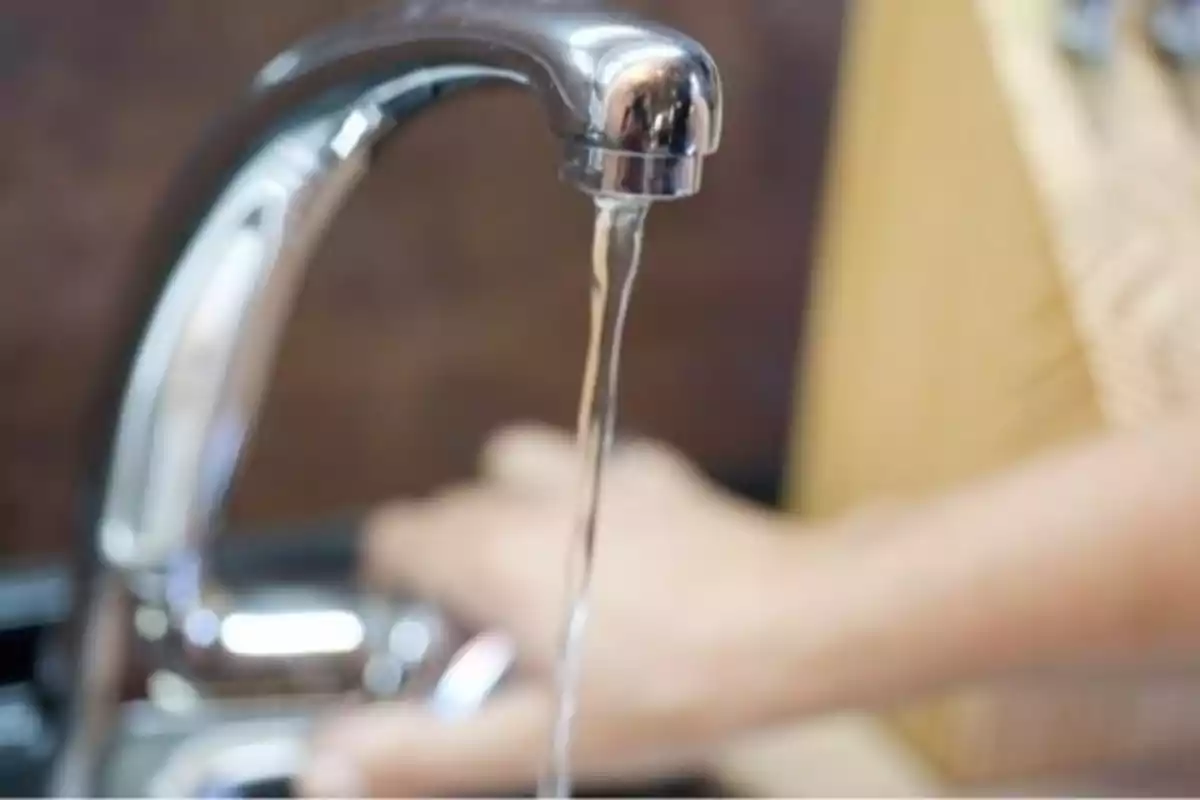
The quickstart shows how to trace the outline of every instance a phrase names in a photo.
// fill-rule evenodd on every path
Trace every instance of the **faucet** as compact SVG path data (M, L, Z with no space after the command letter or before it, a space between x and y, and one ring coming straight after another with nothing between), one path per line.
M270 60L226 119L209 134L157 210L139 260L149 284L133 345L124 354L109 440L98 459L70 644L74 674L63 701L65 728L47 790L59 796L204 794L294 771L308 719L320 708L351 692L363 697L420 696L448 715L472 713L504 679L514 660L503 632L470 632L417 598L386 597L351 588L351 582L259 576L238 582L222 579L210 555L226 494L256 415L278 338L309 258L328 224L368 168L376 148L420 111L468 87L516 83L533 91L561 145L560 176L585 193L654 201L690 196L700 189L704 158L717 149L721 126L721 83L712 59L699 44L675 30L571 0L408 0L318 34Z

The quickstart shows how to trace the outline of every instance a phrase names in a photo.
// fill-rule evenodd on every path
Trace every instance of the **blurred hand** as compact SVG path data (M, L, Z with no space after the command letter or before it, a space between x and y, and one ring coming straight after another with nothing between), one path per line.
M785 519L740 504L711 487L679 457L656 445L636 444L617 449L605 488L575 744L576 776L622 777L674 765L743 730L822 710L882 705L946 684L983 681L1014 672L1169 658L1195 652L1200 624L1200 547L1195 534L1200 505L1200 423L1188 416L1150 429L1098 439L927 501L869 509L823 524L821 535L778 536ZM574 518L578 465L570 442L542 429L508 431L488 446L479 480L433 500L385 508L370 525L368 569L376 580L414 588L480 628L500 628L516 638L523 675L472 718L445 723L415 705L377 706L350 712L321 730L302 789L315 794L464 794L530 788L546 753L552 706L552 670L564 608L564 566Z
M319 728L310 770L301 778L304 792L323 796L448 794L531 788L546 757L553 706L553 674L566 598L565 568L577 513L579 458L572 439L544 428L518 428L501 433L486 446L479 480L425 501L393 504L379 512L369 523L366 570L372 581L411 588L478 629L500 629L512 635L519 651L520 674L477 715L458 721L441 720L416 703L382 704L353 709ZM639 441L615 448L605 480L580 700L572 748L577 777L624 778L678 764L747 723L746 691L763 642L772 639L767 614L782 569L777 518L720 493L673 451Z

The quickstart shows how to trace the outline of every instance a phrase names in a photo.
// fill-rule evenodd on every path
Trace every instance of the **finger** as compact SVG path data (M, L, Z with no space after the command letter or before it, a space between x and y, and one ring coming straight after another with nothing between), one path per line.
M299 776L299 788L303 797L510 796L533 789L548 760L553 700L547 687L531 683L509 687L472 716L450 720L417 703L364 706L328 723L318 731L312 745L313 757ZM696 753L669 753L648 748L624 748L624 755L618 755L624 735L587 736L595 730L580 729L573 745L572 778L580 785L619 787L698 765L703 761Z
M428 600L446 603L463 613L488 598L487 586L494 571L490 569L491 538L506 532L511 526L503 522L512 516L511 500L502 493L483 485L455 488L429 500L391 503L372 514L366 522L363 539L362 569L369 582L416 593Z
M526 423L508 427L496 433L484 446L481 456L481 469L484 477L496 480L508 486L548 493L572 492L578 485L582 463L582 454L574 438L559 429L535 423ZM615 471L625 473L633 472L643 477L648 474L680 476L694 476L698 474L692 464L681 452L662 442L635 436L619 436L614 441L609 463Z
M683 453L672 446L663 442L642 437L631 436L617 439L613 447L612 465L615 470L635 474L641 477L656 475L662 477L680 477L685 476L693 478L699 475L697 468Z
M481 452L481 469L485 477L496 480L509 486L528 489L557 491L574 485L579 466L579 455L573 439L561 430L544 425L527 423L504 428L490 438Z
M472 716L452 721L439 716L427 707L415 704L365 706L329 723L319 731L313 745L313 760L300 777L300 788L305 795L320 797L406 796L448 796L532 788L548 741L550 712L549 694L542 688L531 684L509 688Z

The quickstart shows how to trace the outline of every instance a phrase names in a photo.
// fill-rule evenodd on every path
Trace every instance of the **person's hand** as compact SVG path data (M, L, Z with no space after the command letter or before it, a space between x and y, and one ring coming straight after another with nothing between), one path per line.
M576 531L579 457L572 441L556 431L527 427L502 432L485 449L480 479L425 501L394 504L381 510L368 524L366 570L371 581L417 591L476 628L509 632L518 647L519 677L472 717L455 721L441 720L417 703L379 704L355 709L319 727L301 789L309 794L329 796L446 794L531 788L548 752L556 657L565 610L567 552ZM605 480L580 697L572 748L576 777L622 777L677 764L754 721L753 695L763 643L771 641L772 592L787 583L776 517L720 493L675 453L657 445L637 441L615 448Z

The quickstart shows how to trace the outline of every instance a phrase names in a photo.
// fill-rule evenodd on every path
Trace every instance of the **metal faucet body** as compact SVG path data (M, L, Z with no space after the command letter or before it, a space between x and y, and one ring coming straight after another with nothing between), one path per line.
M312 703L353 690L377 697L418 691L448 714L471 713L503 677L512 657L499 635L458 632L436 609L394 598L373 597L339 584L261 580L233 587L215 579L207 555L245 441L253 426L276 345L312 251L335 213L369 167L376 147L418 112L462 88L505 83L523 85L535 93L563 147L560 175L584 192L662 201L698 191L704 158L717 148L721 124L720 82L713 62L700 45L676 31L629 17L546 0L410 0L322 33L275 57L258 75L248 93L194 155L153 219L137 273L150 279L133 346L125 354L111 437L98 464L96 509L88 518L85 573L78 592L77 675L68 699L67 730L49 791L82 797L106 791L100 774L125 710L120 696L136 654L150 661L160 685L148 702L177 725L206 724L229 698L293 697ZM159 791L180 794L196 785L159 781ZM150 791L145 784L117 791Z

